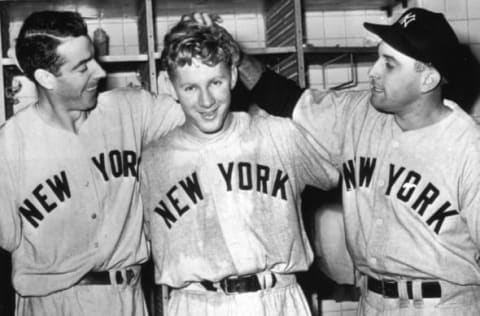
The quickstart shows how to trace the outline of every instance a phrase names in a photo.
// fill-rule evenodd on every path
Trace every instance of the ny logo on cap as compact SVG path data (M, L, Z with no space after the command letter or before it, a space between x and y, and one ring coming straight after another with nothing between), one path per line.
M409 13L405 15L399 20L399 24L400 24L405 28L407 28L408 24L416 19L416 15L412 13Z

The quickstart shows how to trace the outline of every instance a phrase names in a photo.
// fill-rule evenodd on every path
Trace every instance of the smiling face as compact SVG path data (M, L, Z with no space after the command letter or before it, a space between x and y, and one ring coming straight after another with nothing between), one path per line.
M421 92L422 72L415 68L418 62L396 50L383 41L378 47L379 56L369 73L371 81L371 104L377 109L389 113L398 114L409 109L409 105L413 104L420 98Z
M194 135L207 135L219 133L227 128L231 119L229 110L231 98L231 90L235 85L237 78L237 72L236 67L228 67L223 61L214 66L207 65L193 57L191 65L187 64L183 66L175 68L171 80L174 91L185 113L186 119L184 127L190 133Z
M58 46L57 53L63 61L63 63L58 72L54 77L52 87L52 91L55 95L56 99L62 103L66 110L71 111L82 111L91 109L95 107L97 102L97 89L99 80L105 77L105 72L94 58L94 50L91 42L89 38L85 36L67 38L67 40Z

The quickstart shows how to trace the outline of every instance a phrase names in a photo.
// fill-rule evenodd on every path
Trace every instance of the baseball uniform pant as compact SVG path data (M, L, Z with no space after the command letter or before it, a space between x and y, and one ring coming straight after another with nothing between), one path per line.
M168 316L245 316L249 315L262 316L311 316L308 304L302 291L296 280L294 275L276 275L277 281L274 287L269 288L254 292L238 293L231 293L227 294L220 290L215 292L206 290L199 284L192 284L185 288L172 291L168 306Z
M148 314L140 279L139 270L138 274L130 284L102 284L80 285L73 286L67 289L56 292L46 296L24 296L16 295L16 316L124 316L147 316Z
M417 292L416 299L410 298L407 294L402 296L406 298L392 298L386 297L381 294L368 290L366 283L366 277L363 277L362 284L362 295L359 303L358 316L451 316L469 316L480 315L480 286L462 286L440 281L441 293L441 298L422 298L420 289ZM407 293L405 282L398 282L398 293ZM420 288L421 281L414 281L412 287Z

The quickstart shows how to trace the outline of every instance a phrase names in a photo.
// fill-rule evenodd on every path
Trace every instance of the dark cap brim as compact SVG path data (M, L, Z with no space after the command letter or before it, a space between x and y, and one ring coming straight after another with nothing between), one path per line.
M418 51L408 38L404 36L402 32L394 25L387 25L375 24L366 22L362 25L369 31L375 34L381 38L385 42L400 52L410 57L418 60L423 62L427 62L422 53Z

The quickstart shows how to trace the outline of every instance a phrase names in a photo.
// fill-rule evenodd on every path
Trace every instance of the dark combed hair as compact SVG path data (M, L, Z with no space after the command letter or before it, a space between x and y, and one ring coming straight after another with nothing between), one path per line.
M161 64L163 69L167 70L170 76L174 75L173 70L178 67L182 67L186 65L191 65L193 57L194 58L209 66L214 66L224 61L228 66L236 66L240 63L241 50L239 45L233 38L229 32L215 22L209 26L201 24L192 19L191 15L184 15L181 19L164 37L164 48L162 53Z
M57 75L63 61L57 53L57 47L61 44L63 39L70 37L88 36L87 27L83 19L79 13L70 11L42 11L33 13L26 18L21 28L17 39L15 48L17 61L22 69L26 76L35 81L34 76L35 69L45 69Z

